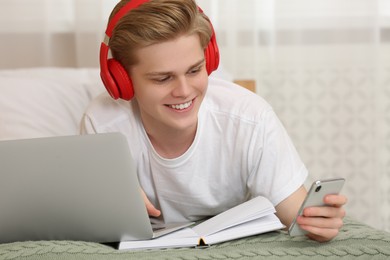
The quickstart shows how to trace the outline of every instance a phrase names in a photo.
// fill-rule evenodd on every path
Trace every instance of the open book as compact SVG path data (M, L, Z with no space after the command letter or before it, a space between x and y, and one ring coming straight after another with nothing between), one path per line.
M158 238L148 240L124 241L119 244L119 249L135 249L185 247L190 247L205 246L244 237L272 231L285 227L275 215L275 209L269 200L263 197L259 196L219 214L195 226L185 228L163 236Z

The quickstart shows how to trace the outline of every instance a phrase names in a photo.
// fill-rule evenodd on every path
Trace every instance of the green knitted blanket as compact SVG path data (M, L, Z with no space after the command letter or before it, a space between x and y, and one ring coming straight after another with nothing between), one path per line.
M319 243L303 237L290 238L286 232L273 232L223 243L202 249L189 248L133 251L120 251L105 245L94 243L71 241L51 241L21 242L6 244L0 244L0 259L79 259L163 259L176 260L239 259L309 259L313 260L318 259L390 259L390 233L377 230L347 218L345 224L338 237L327 243Z

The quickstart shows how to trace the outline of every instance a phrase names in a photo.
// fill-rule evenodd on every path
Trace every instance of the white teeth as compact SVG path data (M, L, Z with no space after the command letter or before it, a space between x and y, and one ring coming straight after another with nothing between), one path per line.
M181 110L188 108L192 103L192 100L186 103L175 105L170 105L170 107L174 109Z

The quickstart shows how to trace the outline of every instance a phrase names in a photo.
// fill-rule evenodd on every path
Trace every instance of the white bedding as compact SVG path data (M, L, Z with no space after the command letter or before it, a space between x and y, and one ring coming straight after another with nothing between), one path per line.
M78 134L78 126L83 113L90 100L95 96L105 90L100 80L98 69L48 68L30 68L32 69L0 70L0 140L4 140L50 136Z

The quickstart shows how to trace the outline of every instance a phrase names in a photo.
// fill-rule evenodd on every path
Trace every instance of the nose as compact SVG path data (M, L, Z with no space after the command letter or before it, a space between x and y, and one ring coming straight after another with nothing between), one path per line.
M172 91L172 95L175 97L188 97L191 91L191 86L188 79L185 77L178 77L176 81L174 87Z

